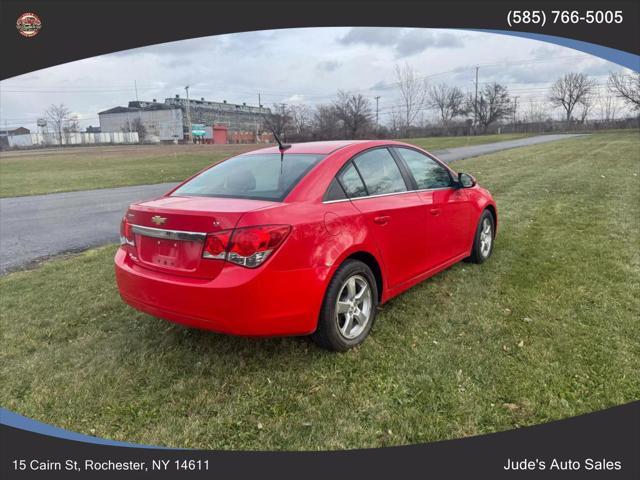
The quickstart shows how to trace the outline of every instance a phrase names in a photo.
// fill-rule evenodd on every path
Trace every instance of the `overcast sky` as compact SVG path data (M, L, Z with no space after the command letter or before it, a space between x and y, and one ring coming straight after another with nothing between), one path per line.
M383 123L393 107L398 105L398 94L394 85L394 65L407 62L432 83L445 82L469 90L473 89L475 66L479 65L479 84L496 81L506 84L513 95L518 95L520 105L529 101L543 101L550 81L569 71L588 73L602 84L610 71L621 70L617 65L574 50L542 42L503 35L455 30L362 27L358 28L312 28L275 30L206 37L129 50L73 62L0 81L0 120L2 128L22 125L35 130L35 122L50 104L62 103L79 116L82 126L98 125L98 112L136 99L135 82L139 100L163 99L176 94L185 95L184 85L190 85L190 97L257 105L259 92L265 107L279 102L316 104L330 101L338 89L360 93L372 99L380 95L380 116Z

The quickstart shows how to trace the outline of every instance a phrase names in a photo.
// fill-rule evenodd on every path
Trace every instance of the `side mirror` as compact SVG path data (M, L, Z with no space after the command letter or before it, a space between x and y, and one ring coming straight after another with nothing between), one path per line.
M459 173L458 180L458 184L460 188L470 188L475 186L477 182L476 181L474 177L469 174L465 173Z

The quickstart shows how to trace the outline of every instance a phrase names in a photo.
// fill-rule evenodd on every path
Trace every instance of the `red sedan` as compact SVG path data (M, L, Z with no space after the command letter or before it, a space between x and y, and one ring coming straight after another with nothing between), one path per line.
M412 286L465 258L480 264L491 255L497 224L496 204L488 191L478 186L471 175L455 172L429 153L409 144L389 141L336 141L305 143L263 149L233 157L200 172L160 198L131 205L121 224L121 245L115 257L117 283L123 300L143 312L186 325L240 336L309 335L322 347L342 351L362 343L371 329L378 306Z

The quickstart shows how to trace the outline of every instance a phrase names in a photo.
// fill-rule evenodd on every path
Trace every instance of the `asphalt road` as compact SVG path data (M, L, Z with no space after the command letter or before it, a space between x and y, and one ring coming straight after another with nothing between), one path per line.
M118 241L120 220L127 206L136 201L154 198L168 191L175 183L102 189L0 199L0 273L18 269L43 258L67 252L81 251L93 247ZM549 142L574 136L565 134L530 137L521 139L474 146L459 147L433 153L446 162L450 162L507 149Z

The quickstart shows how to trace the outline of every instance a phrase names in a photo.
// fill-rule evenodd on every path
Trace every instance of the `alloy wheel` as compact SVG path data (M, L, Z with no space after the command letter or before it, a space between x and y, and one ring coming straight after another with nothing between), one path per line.
M480 237L480 252L483 258L487 258L490 253L493 239L492 224L490 219L485 217L482 223Z
M363 275L353 275L347 278L340 288L337 298L336 305L336 320L339 331L344 338L351 340L358 337L366 328L370 320L372 312L372 295L368 280Z

